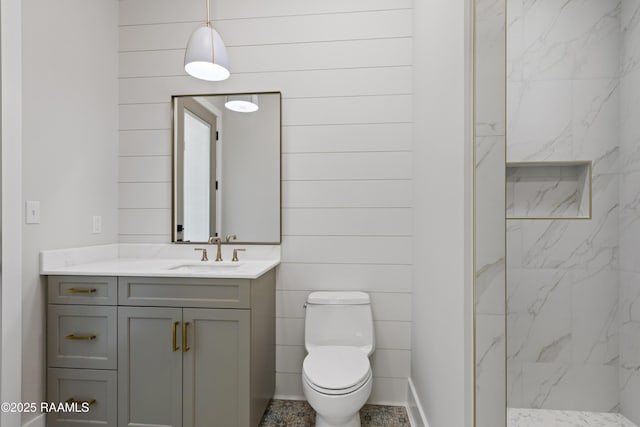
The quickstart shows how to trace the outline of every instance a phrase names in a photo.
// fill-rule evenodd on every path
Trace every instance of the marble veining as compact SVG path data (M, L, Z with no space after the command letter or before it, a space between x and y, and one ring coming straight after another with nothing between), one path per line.
M580 411L548 410L517 408L507 408L508 427L638 427L622 415L618 413L584 412Z
M503 257L494 262L481 266L476 273L476 313L481 314L505 314L505 309L504 298L505 258Z
M571 275L565 271L559 270L534 270L530 271L520 270L518 275L509 274L509 291L507 303L508 311L508 328L507 349L509 359L524 362L551 362L570 361L571 355L571 312L565 308L570 307L571 289Z
M502 397L506 395L503 377L505 369L505 333L504 329L505 319L504 314L495 315L478 314L476 325L477 336L476 353L476 417L478 427L505 426L505 401Z
M576 363L593 364L600 364L610 366L617 366L619 359L619 329L620 325L618 296L616 287L618 279L618 274L615 270L604 269L599 271L575 271L572 276L572 330L573 338L572 361Z
M601 176L594 177L593 188L593 216L591 221L541 221L529 224L523 229L523 265L529 268L546 268L599 269L603 268L603 262L607 264L612 268L616 268L615 262L617 258L618 238L618 220L619 206L617 201L618 193L617 176Z
M618 50L610 50L605 47L619 45L619 28L620 2L616 0L523 0L524 29L524 48L523 63L524 78L529 79L618 77Z
M620 392L620 410L631 420L640 425L640 336L640 175L640 122L638 118L640 110L640 0L622 0L623 19L622 24L623 38L621 68L620 137L621 152L620 215L620 362L619 382Z
M507 156L508 162L591 161L593 166L592 220L511 221L507 228L507 295L508 406L596 412L539 411L509 412L521 421L513 426L633 426L618 414L595 414L620 411L630 421L640 425L640 255L640 39L640 0L507 0ZM508 187L508 211L527 214L541 209L559 215L575 209L577 200L586 196L563 185L562 174L543 180L517 176Z
M590 213L590 180L589 167L587 163L576 165L532 165L520 166L516 164L507 166L507 218L539 218L588 217Z
M620 406L621 412L625 414L630 420L640 424L640 407L638 404L638 396L640 396L640 368L630 369L622 368L620 371L620 395L621 393Z
M640 1L636 0L622 0L621 29L623 33L621 67L620 71L623 76L628 74L638 69L638 65L640 58L640 43L636 42L640 39Z
M474 205L476 221L484 226L476 228L474 241L476 250L474 256L475 272L475 340L476 344L475 373L476 395L475 402L477 427L505 426L506 395L504 376L506 367L505 300L505 220L504 216L505 192L496 190L505 187L505 71L505 0L475 0L475 75L477 83L475 97L475 138L474 152L476 185Z
M636 67L633 71L621 78L620 87L620 107L619 128L620 136L621 168L622 172L640 171L640 123L637 119L640 108L640 67ZM637 46L640 51L640 41Z

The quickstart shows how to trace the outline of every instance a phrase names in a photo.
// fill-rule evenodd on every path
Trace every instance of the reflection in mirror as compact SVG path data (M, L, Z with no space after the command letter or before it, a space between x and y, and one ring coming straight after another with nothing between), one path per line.
M173 242L205 242L211 237L223 237L234 234L238 236L237 242L275 244L280 243L280 93L261 93L190 96L177 96L173 98L174 141L173 224ZM255 100L256 107L247 110L229 109L224 105L239 96Z

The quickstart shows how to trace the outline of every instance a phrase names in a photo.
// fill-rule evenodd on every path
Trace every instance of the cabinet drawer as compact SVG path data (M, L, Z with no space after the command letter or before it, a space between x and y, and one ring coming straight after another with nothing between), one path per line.
M120 277L118 281L119 305L153 306L209 308L250 308L250 279L210 279L176 278Z
M48 305L48 363L50 367L88 368L99 369L117 369L117 306L88 306Z
M63 402L76 402L80 412L51 412L47 414L47 427L86 427L107 426L112 427L117 425L117 376L116 371L101 370L48 368L48 392L47 401L55 403ZM88 412L82 412L83 406L81 402L90 403Z
M56 304L81 304L104 305L117 305L117 277L87 276L48 276L48 302Z

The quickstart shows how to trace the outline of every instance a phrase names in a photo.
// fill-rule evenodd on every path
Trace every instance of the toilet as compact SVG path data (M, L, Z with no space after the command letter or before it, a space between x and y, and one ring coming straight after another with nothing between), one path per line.
M313 292L307 297L305 317L305 346L308 353L303 362L302 375L303 392L307 400L316 412L316 427L360 427L359 411L369 397L372 389L372 374L369 359L375 348L372 313L369 294L362 292Z

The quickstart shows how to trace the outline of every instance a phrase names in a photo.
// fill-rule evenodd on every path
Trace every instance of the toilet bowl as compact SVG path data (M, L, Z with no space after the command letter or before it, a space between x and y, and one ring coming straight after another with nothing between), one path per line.
M359 411L371 394L372 384L372 374L369 358L374 349L373 324L368 294L360 292L316 292L308 296L305 317L305 344L308 354L304 360L302 370L302 382L304 395L309 403L316 412L316 427L360 427Z
M316 412L316 427L360 427L359 411L370 396L372 385L372 374L368 358L363 352L355 348L330 346L317 349L306 357L303 364L303 391L309 403Z

